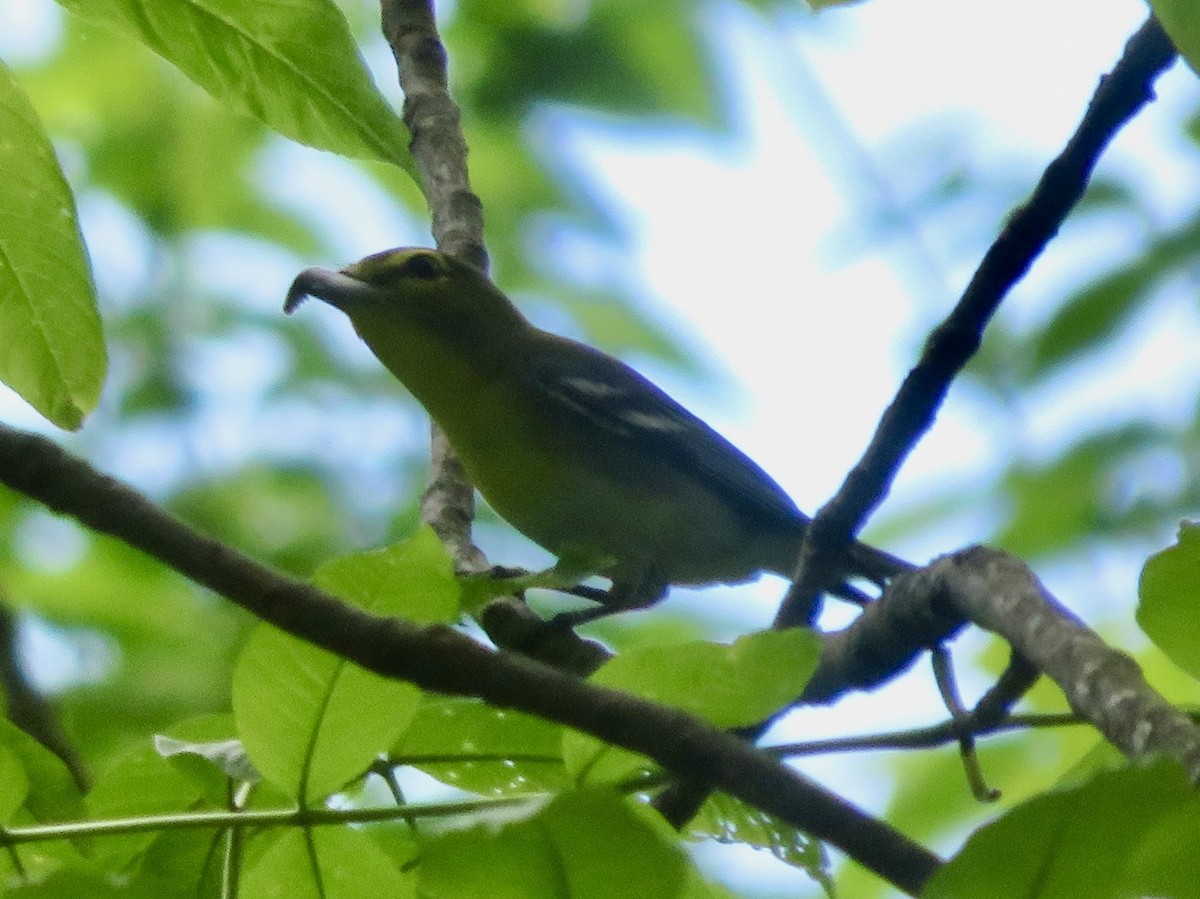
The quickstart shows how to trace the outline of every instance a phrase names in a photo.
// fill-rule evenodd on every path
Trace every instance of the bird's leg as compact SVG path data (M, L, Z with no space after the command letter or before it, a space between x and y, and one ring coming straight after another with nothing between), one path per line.
M626 572L614 573L612 587L601 597L595 597L601 603L598 607L559 613L550 620L556 626L572 628L616 613L649 607L665 597L669 583L668 577L654 566L644 566L631 574Z

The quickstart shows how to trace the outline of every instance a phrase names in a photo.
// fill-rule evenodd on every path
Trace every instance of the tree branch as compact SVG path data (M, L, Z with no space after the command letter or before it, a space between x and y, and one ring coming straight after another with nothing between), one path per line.
M382 29L397 62L399 82L404 94L403 118L411 136L410 147L432 215L432 230L437 248L486 272L489 259L484 245L482 203L470 186L467 164L467 146L460 127L461 115L448 90L447 56L437 32L432 3L424 0L381 0ZM431 457L429 481L421 501L421 519L430 524L448 549L460 570L472 572L486 571L487 561L470 536L475 513L474 490L441 429L431 423Z
M69 740L52 705L30 682L21 661L16 616L7 602L0 601L0 682L5 700L7 716L12 723L23 730L63 761L81 792L86 792L91 784L87 769L77 749Z
M860 864L909 893L916 894L941 861L928 850L751 746L695 717L584 681L513 653L488 650L447 625L420 626L398 619L377 617L350 606L307 584L288 578L195 531L123 483L102 474L42 436L0 425L0 482L59 513L72 516L92 530L112 536L156 558L277 627L385 677L406 680L422 688L444 694L477 696L497 706L524 711L573 727L609 743L644 754L668 770L706 782L842 849Z
M835 575L830 566L888 492L901 464L930 427L954 379L981 344L983 331L1003 299L1043 251L1082 195L1100 155L1117 131L1154 97L1152 84L1177 56L1157 21L1151 18L1133 35L1112 72L1101 81L1078 128L1060 155L1047 167L1029 200L1011 215L1006 226L987 253L953 312L930 334L919 362L909 373L881 420L870 444L837 493L817 514L804 539L795 579L776 618L782 625L811 623L818 607L818 597Z
M1137 663L1123 653L1113 649L1050 595L1025 563L1003 552L984 547L975 547L938 560L922 573L936 586L933 602L940 596L968 619L1004 638L1022 658L1055 681L1076 713L1090 721L1107 739L1131 760L1165 756L1179 760L1194 782L1200 782L1200 727L1148 686Z

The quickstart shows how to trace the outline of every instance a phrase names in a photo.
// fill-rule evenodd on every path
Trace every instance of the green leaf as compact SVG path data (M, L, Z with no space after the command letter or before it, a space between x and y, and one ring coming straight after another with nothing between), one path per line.
M1144 895L1195 896L1195 881L1180 880L1169 868L1184 865L1191 873L1197 869L1192 841L1175 839L1164 844L1162 827L1172 822L1198 820L1200 802L1179 766L1167 761L1151 766L1098 774L1085 785L1031 799L975 833L959 853L936 874L921 895L927 899L970 896L974 899L1021 897L1043 899L1104 899ZM1139 846L1149 838L1154 849L1169 848L1160 865L1148 866ZM1162 889L1165 883L1173 883L1176 889ZM1189 829L1195 839L1195 823Z
M408 541L379 550L348 555L327 563L315 573L314 581L318 586L376 614L400 616L421 624L449 622L457 619L460 589L453 571L453 562L431 528L423 527Z
M727 794L718 792L711 795L694 819L688 825L688 836L698 839L708 839L727 844L738 843L769 851L775 858L806 873L823 887L827 895L835 895L829 856L820 841L786 823Z
M155 814L178 813L194 807L202 799L202 790L194 781L157 754L147 743L126 754L115 767L99 778L87 796L87 807L92 819L129 818ZM162 836L162 832L151 831L107 837L95 843L96 851L107 865L117 869L128 865L148 850L152 843Z
M1105 500L1105 487L1112 479L1114 469L1120 461L1163 442L1163 432L1155 426L1134 421L1084 436L1056 457L1033 464L1013 466L1002 482L1013 506L1003 529L992 539L1006 550L1027 558L1059 551L1076 544L1083 538L1106 534L1122 523Z
M1174 45L1195 72L1200 73L1200 20L1197 19L1195 5L1189 0L1150 0L1150 6Z
M30 788L29 779L17 754L6 746L0 745L0 823L7 823L10 819L24 804Z
M1200 525L1186 522L1180 527L1177 544L1150 557L1143 568L1139 583L1139 603L1136 615L1138 623L1155 644L1177 664L1194 676L1200 676L1200 624L1195 613L1200 602Z
M815 635L799 628L782 631L765 631L747 635L728 645L701 641L632 649L613 658L592 676L593 683L622 690L651 701L675 707L704 718L722 728L733 728L763 721L799 696L817 664L821 644ZM621 779L646 766L632 753L606 746L595 738L570 730L564 736L564 762L575 777L586 773L589 779L607 781Z
M421 692L411 685L383 678L263 624L251 637L236 665L233 682L233 707L246 752L263 776L307 805L341 788L363 773L379 755L388 750L415 712Z
M560 726L523 713L495 708L474 700L429 696L391 753L393 761L415 767L451 786L483 794L497 794L537 790L558 791L569 785L561 758L562 730Z
M664 825L630 803L606 792L583 791L563 794L534 817L499 829L484 827L449 834L426 845L419 871L421 896L426 899L570 899L640 899L645 896L660 899L686 895L689 866L676 840Z
M1043 378L1064 364L1088 352L1094 352L1108 341L1115 339L1134 317L1144 310L1148 300L1161 285L1195 260L1197 242L1200 238L1200 223L1192 218L1168 233L1158 237L1134 259L1123 260L1120 266L1068 297L1054 315L1029 344L1031 375Z
M78 223L73 196L37 115L7 67L0 63L0 167L4 174L0 195L0 350L0 378L43 415L61 428L77 429L99 399L107 363L90 270Z
M241 894L256 899L360 899L372 896L406 899L415 896L414 878L401 873L382 850L364 833L348 827L322 827L308 830L289 829L248 868L241 883Z
M611 659L590 678L596 684L623 690L654 702L670 705L706 719L721 728L731 728L760 722L798 697L815 669L821 645L815 634L799 628L781 631L763 631L740 637L731 644L691 641L675 645L633 649Z
M223 103L252 115L279 132L304 144L350 156L384 161L412 171L405 128L376 89L342 14L330 0L282 0L267 4L228 0L58 0L67 10L140 40Z
M307 804L345 786L395 743L415 714L422 693L414 686L379 676L263 624L249 640L234 670L233 707L246 751L263 776ZM320 586L377 615L397 615L421 622L448 621L458 614L458 589L447 554L431 530L425 528L407 543L374 552L348 556L325 565L314 578Z
M130 894L127 888L114 884L111 878L97 871L81 867L57 870L44 879L21 883L5 890L4 896L16 899L78 899L83 896L89 899L128 899Z
M83 804L79 789L64 762L33 738L8 720L0 719L0 747L17 759L29 787L25 807L35 820L44 823L83 818Z

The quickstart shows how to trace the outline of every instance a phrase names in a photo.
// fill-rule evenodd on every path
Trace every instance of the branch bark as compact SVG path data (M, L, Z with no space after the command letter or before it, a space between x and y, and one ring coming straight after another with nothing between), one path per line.
M984 547L976 547L938 560L922 573L961 615L1004 638L1022 658L1055 681L1064 693L1073 711L1088 720L1130 760L1165 756L1180 761L1193 782L1200 783L1200 727L1151 688L1134 660L1112 648L1049 594L1027 565L1006 553Z
M928 850L743 741L685 713L595 685L514 653L489 650L448 626L418 626L400 619L376 617L350 606L308 584L283 576L217 541L202 536L127 485L102 474L42 436L0 425L0 482L97 532L115 537L152 556L280 629L380 674L444 694L475 696L499 707L525 711L589 733L609 743L644 754L669 770L703 781L836 846L880 876L914 896L941 861Z
M489 265L483 237L483 206L470 184L467 163L467 146L460 127L461 112L449 94L446 51L438 36L432 3L424 0L381 0L382 29L397 62L400 85L404 93L403 118L411 136L410 147L420 177L422 190L431 210L433 234L437 248L486 272ZM450 552L460 571L479 572L487 569L487 560L472 540L471 529L475 514L475 491L442 431L431 423L429 481L421 501L421 520L431 525Z

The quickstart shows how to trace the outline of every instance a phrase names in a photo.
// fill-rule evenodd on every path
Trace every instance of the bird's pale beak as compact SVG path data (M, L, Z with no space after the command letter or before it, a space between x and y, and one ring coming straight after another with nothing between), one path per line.
M349 312L351 306L372 296L377 291L371 285L344 272L336 272L318 267L310 267L305 269L296 277L288 291L283 308L285 313L290 314L309 296L317 298L345 312Z

